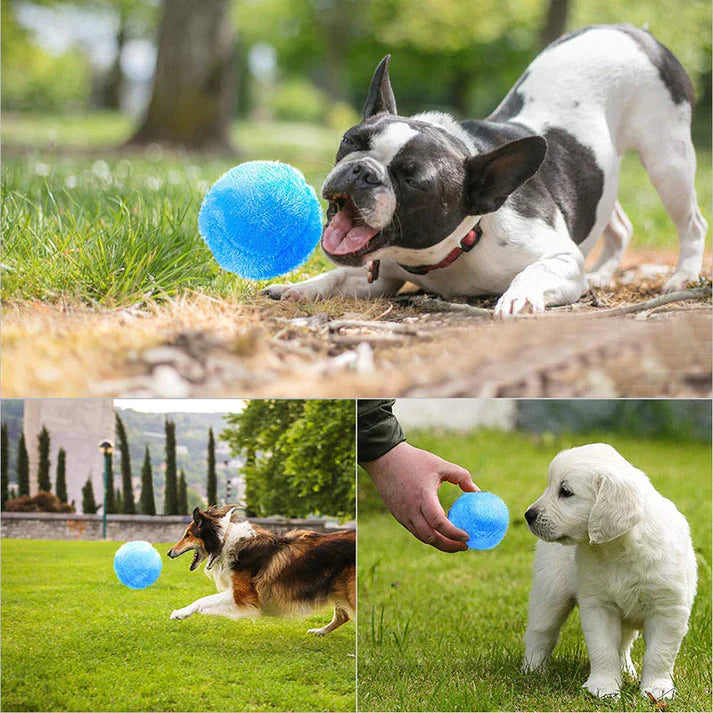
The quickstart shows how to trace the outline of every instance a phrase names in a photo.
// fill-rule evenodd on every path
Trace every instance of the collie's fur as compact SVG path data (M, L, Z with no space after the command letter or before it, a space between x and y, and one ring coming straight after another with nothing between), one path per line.
M355 579L355 531L347 530L324 534L311 531L297 530L278 535L247 521L240 521L232 506L211 507L206 510L194 509L192 521L181 538L168 552L168 557L175 558L190 550L195 551L189 570L194 570L207 558L205 573L213 578L219 593L202 598L185 607L172 612L170 619L183 619L197 612L205 614L235 618L271 615L307 614L327 604L334 605L334 615L330 624L308 631L321 637L350 620L356 610Z

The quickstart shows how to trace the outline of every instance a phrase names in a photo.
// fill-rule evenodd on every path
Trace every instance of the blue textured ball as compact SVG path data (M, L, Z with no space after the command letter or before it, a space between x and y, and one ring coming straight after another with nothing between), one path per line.
M199 230L221 267L249 279L269 279L286 273L305 262L320 240L323 221L322 210L314 189L307 184L301 171L284 163L268 161L253 161L241 164L228 171L208 190L201 207L198 220Z
M449 511L448 518L455 526L466 531L470 536L467 546L471 549L483 550L492 549L502 541L508 528L509 514L507 506L497 495L489 492L468 492L463 494L454 502Z
M153 584L158 578L162 569L162 560L160 554L148 541L131 541L121 546L114 555L114 570L120 582L131 589L138 590L143 589Z

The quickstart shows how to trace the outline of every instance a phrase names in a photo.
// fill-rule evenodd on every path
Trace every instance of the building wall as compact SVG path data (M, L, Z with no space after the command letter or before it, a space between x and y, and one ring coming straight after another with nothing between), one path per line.
M514 429L517 417L517 408L516 401L508 399L397 399L393 410L407 434L409 429L441 428L445 430L466 431L483 427L510 431Z
M64 448L67 454L66 461L67 491L70 504L74 499L77 510L81 511L82 496L81 491L87 477L91 477L96 500L100 503L103 498L103 457L97 445L103 440L114 441L115 419L112 399L26 399L24 405L24 431L29 457L31 494L37 493L38 449L38 437L43 425L49 430L51 442L50 454L51 466L50 475L53 493L55 492L57 455L60 448ZM115 473L115 487L118 480Z

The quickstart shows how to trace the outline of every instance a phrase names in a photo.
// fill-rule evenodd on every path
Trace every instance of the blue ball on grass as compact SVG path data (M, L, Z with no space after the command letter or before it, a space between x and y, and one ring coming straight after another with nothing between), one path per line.
M199 231L221 267L247 279L264 280L283 275L306 261L318 243L322 234L323 214L316 193L298 169L284 163L271 161L253 161L238 165L223 175L207 192L200 210L198 219Z
M485 550L494 548L501 542L507 531L509 520L509 514L508 509L504 502L495 494L481 491L464 493L454 502L449 511L448 518L455 526L466 531L471 536L467 544L469 549Z
M148 541L131 541L121 546L114 555L114 570L120 582L131 589L138 590L144 589L153 584L158 578L162 569L162 560L160 554Z

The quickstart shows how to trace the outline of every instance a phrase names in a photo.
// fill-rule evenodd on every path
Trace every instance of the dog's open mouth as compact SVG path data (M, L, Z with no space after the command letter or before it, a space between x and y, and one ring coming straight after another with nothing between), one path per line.
M196 549L194 552L191 564L189 570L190 571L194 571L195 569L198 565L200 561L201 557L201 555L200 551Z
M339 194L334 194L329 197L328 219L322 235L322 246L326 253L339 258L358 258L380 247L383 241L381 230L370 226L363 219L358 208L350 196Z

